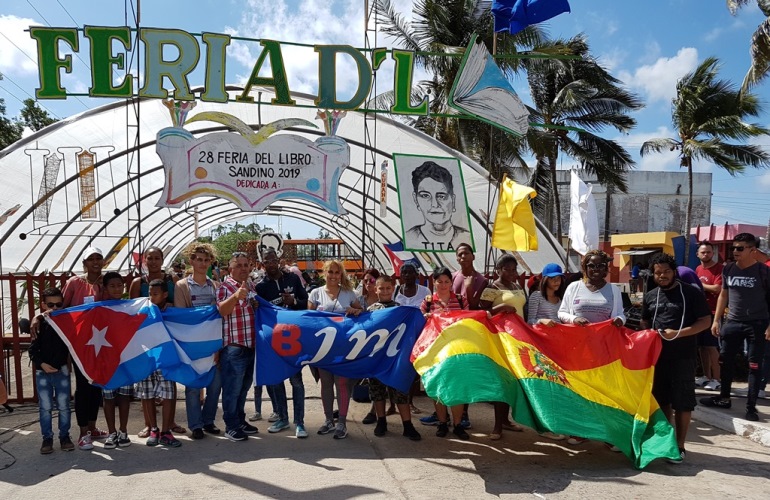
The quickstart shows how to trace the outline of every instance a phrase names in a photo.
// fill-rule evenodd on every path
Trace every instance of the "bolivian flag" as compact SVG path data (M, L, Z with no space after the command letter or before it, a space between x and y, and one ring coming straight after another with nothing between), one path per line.
M567 325L530 327L515 314L498 315L489 320L485 311L472 311L432 315L414 347L412 360L429 396L447 405L481 402L500 401L510 403L515 421L538 430L579 436L616 445L630 458L636 468L642 468L656 458L680 458L674 431L651 394L654 366L661 349L660 339L653 330L637 332L613 326L609 321L585 327Z

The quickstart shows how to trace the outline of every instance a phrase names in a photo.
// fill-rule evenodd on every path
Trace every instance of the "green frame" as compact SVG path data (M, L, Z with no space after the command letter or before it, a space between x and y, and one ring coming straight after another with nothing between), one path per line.
M464 179L462 168L462 164L458 158L454 157L446 157L397 153L392 155L396 184L396 189L398 194L399 210L402 231L401 236L405 251L435 253L455 253L455 249L447 250L442 250L419 248L411 248L407 246L406 237L406 230L403 217L402 192L400 184L400 180L398 162L398 157L419 158L437 160L436 163L441 164L448 161L454 162L457 164L465 207L465 214L468 225L468 229L470 236L470 244L474 253L476 252L475 241L472 225L472 221ZM411 193L411 186L408 191Z

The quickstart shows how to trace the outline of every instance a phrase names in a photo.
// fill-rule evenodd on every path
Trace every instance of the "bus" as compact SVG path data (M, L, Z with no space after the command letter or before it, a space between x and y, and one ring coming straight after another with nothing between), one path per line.
M338 260L342 262L347 273L351 275L361 275L364 271L362 257L357 254L340 239L284 239L283 244L283 252L280 258L288 264L296 263L298 268L303 271L321 270L325 261L330 260ZM257 239L248 242L246 252L256 252Z

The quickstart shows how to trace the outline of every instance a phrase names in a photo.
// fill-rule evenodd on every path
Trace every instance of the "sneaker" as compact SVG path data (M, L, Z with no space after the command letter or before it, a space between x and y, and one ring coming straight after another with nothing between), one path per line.
M759 419L758 413L756 409L757 408L747 408L746 412L745 419L749 421L758 421Z
M207 424L203 426L203 431L210 434L214 435L218 435L222 432L221 431L217 426L212 423L213 424Z
M104 443L104 448L107 449L113 449L117 447L118 443L118 436L117 432L116 432L109 435Z
M241 429L245 434L250 435L256 434L258 433L258 429L257 427L250 424L244 422L241 426Z
M179 447L183 444L178 440L177 440L171 432L165 432L160 435L159 441L161 445L170 447L175 448Z
M459 425L463 428L466 429L471 429L472 427L467 413L463 412L462 417Z
M697 377L695 380L695 385L698 387L702 387L707 384L711 380L707 377L703 376L701 377Z
M748 388L746 387L744 388L735 388L731 390L731 395L738 397L747 397L748 395Z
M46 455L51 453L54 451L53 444L53 438L44 438L40 449L40 453Z
M160 432L158 428L151 429L145 445L153 447L158 445L159 443L160 436Z
M75 447L75 446L72 441L70 435L60 438L60 447L62 451L73 451Z
M241 428L237 428L225 432L225 437L234 442L247 440L248 436Z
M448 425L446 422L442 422L437 424L437 429L435 435L438 437L442 437L442 438L447 436L449 431L448 429Z
M290 425L288 421L284 420L278 420L269 427L268 430L269 433L277 433L289 428L290 428Z
M333 422L328 420L318 429L317 434L322 435L328 434L329 433L335 430L335 426Z
M375 436L380 437L384 436L387 432L387 422L385 417L381 417L383 418L377 420L377 424L373 432Z
M117 442L118 446L122 447L126 447L130 446L132 442L130 440L128 437L127 432L124 432L120 431L119 433L118 431L118 440Z
M95 430L91 431L90 432L92 440L97 440L106 439L111 434L107 431L96 428Z
M701 404L707 407L714 407L724 409L731 409L731 399L724 399L720 396L714 396L712 397L702 398L699 400Z
M428 426L436 426L440 424L440 422L435 411L431 415L424 417L423 417L419 419L421 423L422 424Z
M262 416L261 413L257 412L250 416L248 419L251 422L258 421L262 420Z
M702 387L706 390L713 391L718 391L721 387L721 383L715 379L710 381Z
M197 440L203 439L205 436L203 429L199 428L195 429L193 429L191 437L192 439Z
M303 424L297 424L296 427L295 433L295 437L298 438L303 439L308 437L308 433L305 428Z
M270 414L268 418L268 422L275 422L279 420L280 420L280 416L276 413L274 412Z
M344 439L346 438L348 434L347 429L345 424L339 423L337 423L335 431L333 437L335 439Z
M576 436L571 436L567 439L567 443L571 445L579 445L584 443L589 440L585 438L578 437Z
M459 425L455 425L453 429L453 434L457 437L462 440L469 440L470 438L469 434L467 433L465 429L467 429L461 424Z
M417 441L421 440L421 436L415 428L412 423L407 421L403 423L404 428L403 431L403 436L408 438L413 441Z
M677 465L682 464L686 457L686 451L683 449L679 449L679 453L680 457L679 459L667 459L667 463Z
M371 412L370 412L362 419L361 423L367 425L377 422L377 418L375 414Z
M568 439L567 438L567 436L563 434L558 434L551 432L547 431L539 434L542 436L556 441Z
M90 431L87 434L79 438L78 443L78 448L85 451L92 450L93 446L92 440Z

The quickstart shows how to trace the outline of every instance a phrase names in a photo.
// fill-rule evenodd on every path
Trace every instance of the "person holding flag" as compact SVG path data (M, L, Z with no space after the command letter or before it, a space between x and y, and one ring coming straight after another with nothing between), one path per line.
M685 458L685 440L691 417L691 413L695 407L695 378L697 343L697 334L707 328L711 321L711 312L704 295L697 287L685 284L677 279L676 262L673 257L664 253L658 253L651 258L650 267L655 283L658 287L646 293L643 301L641 325L643 329L656 328L663 341L661 353L655 365L652 393L669 421L673 422L681 459L670 463L681 463Z
M252 268L251 262L245 252L234 252L229 262L229 274L217 291L217 305L223 320L223 348L220 352L219 364L222 378L222 404L226 429L225 436L232 441L245 441L249 435L258 433L258 429L246 421L245 406L247 394L252 384L255 364L255 322L256 294L251 283L247 281Z

